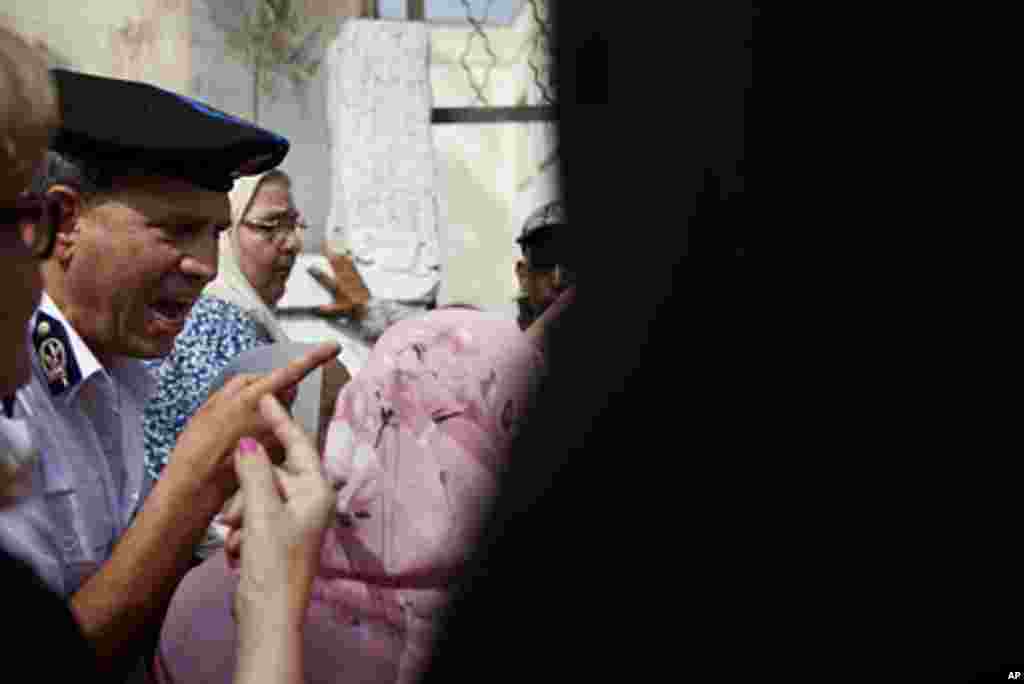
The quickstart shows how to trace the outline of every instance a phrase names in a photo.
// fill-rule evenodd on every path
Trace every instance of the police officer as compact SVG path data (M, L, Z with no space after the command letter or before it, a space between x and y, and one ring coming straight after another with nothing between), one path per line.
M520 236L516 241L521 247L523 258L516 263L516 273L520 286L520 295L517 301L519 309L518 323L524 331L545 312L574 282L573 273L567 265L570 260L566 249L568 222L564 202L556 200L543 205L531 214L524 223Z
M174 587L190 566L192 551L216 513L238 485L231 455L243 434L270 439L268 423L256 407L261 395L285 391L313 368L336 355L337 345L326 345L266 378L242 377L229 384L197 413L179 440L170 465L155 488L144 479L141 412L152 384L141 360L166 355L200 291L216 274L218 233L231 222L227 194L236 176L260 173L279 164L289 149L287 140L193 100L152 86L54 69L62 121L31 187L42 206L52 206L55 224L35 256L42 259L43 294L26 333L33 357L28 383L3 402L6 418L27 420L40 457L31 470L28 496L0 511L0 546L33 570L53 592L64 597L104 670L113 675L125 675L138 665L137 657L158 628Z

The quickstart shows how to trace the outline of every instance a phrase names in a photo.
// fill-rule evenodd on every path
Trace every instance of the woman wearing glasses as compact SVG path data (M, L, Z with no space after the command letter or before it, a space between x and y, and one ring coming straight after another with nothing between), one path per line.
M222 311L224 304L231 305L234 313L256 325L247 325L246 330L273 342L287 341L287 337L276 318L273 310L285 292L285 284L302 246L302 232L305 226L293 202L290 177L282 171L276 169L263 175L238 178L230 195L232 214L232 227L221 236L217 278L207 287L204 294L221 302L214 307Z

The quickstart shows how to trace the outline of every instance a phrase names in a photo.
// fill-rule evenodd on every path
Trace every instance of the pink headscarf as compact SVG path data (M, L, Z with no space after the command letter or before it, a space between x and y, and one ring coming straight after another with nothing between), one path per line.
M326 534L304 635L307 682L413 682L425 665L454 574L467 556L491 500L534 381L540 376L541 354L513 321L478 311L445 308L394 324L377 342L365 367L340 393L326 442L324 464L326 475L340 487L335 521ZM159 659L170 681L231 681L234 665L234 626L230 616L231 595L237 579L228 575L223 557L215 556L187 576L171 605L162 637Z

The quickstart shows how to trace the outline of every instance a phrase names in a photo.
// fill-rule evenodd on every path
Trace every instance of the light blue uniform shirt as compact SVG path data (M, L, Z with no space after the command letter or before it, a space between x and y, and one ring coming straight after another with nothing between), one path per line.
M17 392L13 416L27 420L40 457L34 468L29 493L14 505L0 510L0 546L29 564L53 591L68 598L109 558L116 542L123 535L152 486L152 480L144 475L142 412L153 387L152 379L140 360L118 357L105 369L45 293L27 332L34 352L31 382Z

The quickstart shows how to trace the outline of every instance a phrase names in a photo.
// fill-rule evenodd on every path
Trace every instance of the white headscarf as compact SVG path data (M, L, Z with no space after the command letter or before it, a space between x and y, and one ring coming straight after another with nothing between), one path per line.
M244 176L236 179L229 195L232 218L232 227L221 234L219 246L218 275L204 290L206 294L231 303L245 310L255 317L266 329L274 342L289 342L289 338L278 321L274 312L263 300L245 276L239 260L239 225L249 209L259 188L267 173L254 176Z

